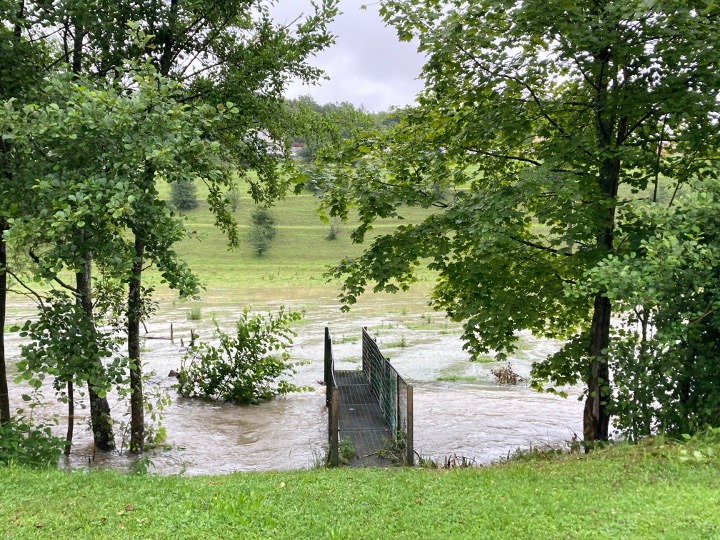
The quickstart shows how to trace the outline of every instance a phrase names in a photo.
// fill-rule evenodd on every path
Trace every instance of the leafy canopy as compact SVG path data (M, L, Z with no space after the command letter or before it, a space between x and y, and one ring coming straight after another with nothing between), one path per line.
M715 190L718 173L720 71L718 9L709 2L623 0L611 1L418 0L382 2L381 12L402 39L416 38L427 59L422 75L426 85L415 106L402 112L401 121L390 133L372 133L344 149L342 165L329 166L324 204L330 214L345 217L354 207L361 220L353 239L365 241L376 218L401 217L405 205L427 208L430 215L419 224L401 224L394 233L374 237L362 257L342 261L331 274L343 280L342 300L349 306L368 288L393 292L411 286L417 266L425 264L439 273L431 302L464 325L465 344L472 353L514 350L518 330L528 329L537 335L568 340L560 352L534 367L537 380L557 384L593 381L587 395L603 408L612 398L608 377L596 366L607 363L611 310L622 309L623 293L609 294L611 280L593 280L593 270L613 257L632 257L657 229L633 210L641 203L667 207L680 191L697 192L700 201Z

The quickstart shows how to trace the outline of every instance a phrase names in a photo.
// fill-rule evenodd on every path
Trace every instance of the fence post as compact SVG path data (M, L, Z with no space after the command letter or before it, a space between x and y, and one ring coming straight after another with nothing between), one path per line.
M331 395L333 387L332 381L334 380L332 370L333 370L332 359L332 345L330 335L329 328L325 327L324 359L324 380L326 387L326 407L329 407L331 403Z
M329 451L330 463L333 467L337 467L339 464L339 413L339 392L337 388L333 388L331 392L331 402L329 410L329 419L328 423L329 427Z
M413 424L413 386L409 384L407 387L407 422L406 435L407 457L407 465L411 466L414 465L414 454L413 439L414 435Z

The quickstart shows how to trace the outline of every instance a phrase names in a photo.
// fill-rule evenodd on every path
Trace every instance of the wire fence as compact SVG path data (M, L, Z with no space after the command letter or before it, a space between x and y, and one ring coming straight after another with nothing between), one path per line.
M395 437L395 444L407 450L406 462L411 465L414 461L413 444L413 387L404 380L381 352L377 344L367 331L367 329L363 328L362 337L362 366L364 374L370 382L374 394L378 401L385 420Z

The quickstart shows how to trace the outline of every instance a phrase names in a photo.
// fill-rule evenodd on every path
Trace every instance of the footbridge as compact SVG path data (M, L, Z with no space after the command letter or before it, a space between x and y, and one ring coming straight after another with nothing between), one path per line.
M362 370L335 370L330 331L325 327L325 344L324 375L326 386L326 403L328 411L329 465L338 466L345 453L340 451L341 447L352 447L355 455L346 463L351 466L385 466L391 463L414 465L413 432L413 386L407 383L383 355L374 339L369 335L365 327L362 331Z

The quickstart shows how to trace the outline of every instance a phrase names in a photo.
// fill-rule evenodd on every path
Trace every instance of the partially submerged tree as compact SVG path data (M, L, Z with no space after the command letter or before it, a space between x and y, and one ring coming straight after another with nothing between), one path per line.
M403 204L435 209L420 225L402 225L393 233L377 237L361 257L338 264L333 275L344 279L343 301L351 305L370 283L377 290L394 291L408 287L414 280L414 269L426 260L439 277L431 298L434 305L465 325L463 337L472 353L514 350L519 330L528 329L537 335L568 340L559 352L533 367L537 385L585 382L584 438L589 443L607 438L612 394L609 369L614 296L608 295L609 285L595 281L595 288L583 285L584 274L612 255L632 254L649 231L643 221L629 220L625 209L641 198L666 203L676 189L717 176L720 25L718 9L707 2L646 2L641 0L548 2L504 0L383 1L381 11L403 40L416 37L428 59L421 75L426 83L417 107L406 110L391 135L375 134L346 152L347 169L337 170L338 186L324 202L332 215L346 216L350 205L357 205L361 222L353 237L362 242L376 218L401 217ZM351 176L350 189L343 180Z

